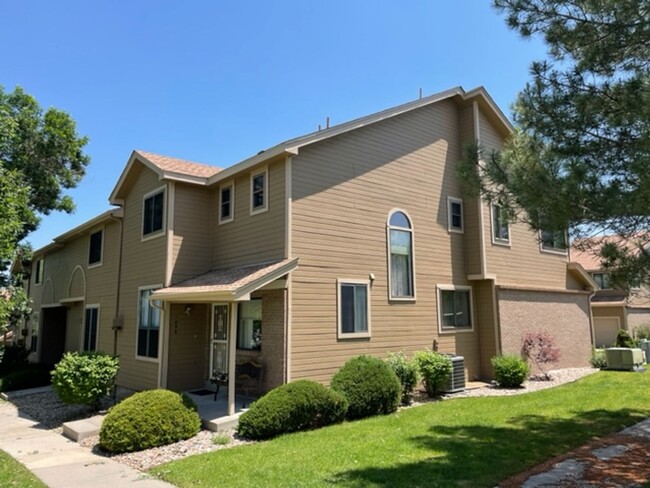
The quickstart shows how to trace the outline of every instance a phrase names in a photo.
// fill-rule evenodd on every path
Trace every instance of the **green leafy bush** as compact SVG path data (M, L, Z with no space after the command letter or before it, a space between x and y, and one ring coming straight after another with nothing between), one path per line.
M100 432L100 444L103 449L114 453L133 452L172 443L192 437L198 433L200 426L200 419L197 413L185 405L180 394L167 390L158 389L145 391L132 395L110 409L103 422Z
M49 385L51 381L51 374L49 368L38 365L31 365L27 367L13 372L6 375L0 379L0 391L10 391L34 388Z
M590 361L592 367L597 368L603 369L607 367L606 355L604 350L595 349L592 354Z
M332 388L342 394L347 400L349 404L347 415L347 419L357 419L380 414L386 414L396 411L401 399L402 389L399 380L389 365L378 358L363 355L348 360L334 376L331 383Z
M623 329L619 329L617 333L616 340L616 347L632 348L636 346L635 341L631 337L627 331Z
M637 340L644 339L650 339L650 326L646 324L642 324L644 325L637 326L635 329L635 336Z
M434 397L440 393L443 387L447 382L452 371L452 360L446 355L429 350L421 350L414 353L414 360L422 377L425 389L429 397Z
M409 361L403 352L397 353L389 353L386 361L398 378L402 388L402 394L401 401L403 405L408 405L412 402L413 394L413 390L420 380L420 375L417 366L414 361Z
M521 386L528 376L529 372L529 367L527 361L516 355L504 355L492 357L491 361L494 371L496 380L501 388L515 388Z
M87 352L81 353L74 352L65 354L52 373L52 385L63 403L88 405L95 410L99 409L101 398L110 392L119 369L119 362L117 358L98 352Z
M24 368L28 365L28 358L29 352L24 347L17 345L7 345L0 349L1 358L0 361L0 376L4 376L8 374Z
M241 436L252 439L264 439L295 431L314 429L342 421L345 416L348 404L343 395L311 380L299 380L276 388L265 395L251 405L250 409L240 416L238 428L238 432Z

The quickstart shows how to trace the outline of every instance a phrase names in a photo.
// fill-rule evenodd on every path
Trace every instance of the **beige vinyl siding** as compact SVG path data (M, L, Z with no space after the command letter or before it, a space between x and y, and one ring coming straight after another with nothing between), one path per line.
M211 227L210 223L215 217L218 208L213 203L212 194L206 189L176 182L175 187L174 216L174 227L173 231L171 264L172 270L171 285L201 274L210 270L210 236Z
M461 196L454 168L459 156L458 110L452 101L444 101L302 149L293 159L293 201L292 224L293 255L300 258L299 268L292 273L292 379L311 377L327 384L335 371L350 357L363 353L384 356L387 352L402 350L409 353L432 345L435 338L441 351L465 354L470 377L478 375L478 332L438 334L436 284L467 284L463 234L449 234L447 230L447 196ZM416 301L404 303L388 301L386 220L392 209L405 210L412 220L414 239ZM371 288L371 339L337 340L337 279L367 280L371 273L375 278Z
M567 256L564 254L541 252L538 234L533 232L526 224L519 222L511 223L509 227L510 239L510 247L492 243L492 231L491 206L485 201L483 207L486 251L487 273L496 275L499 284L561 289L565 289L567 282ZM480 112L481 145L489 151L502 149L502 140L500 135L482 111Z
M83 342L82 338L84 311L83 302L77 302L67 307L66 325L65 348L66 351L78 351L82 350Z
M117 382L120 386L138 390L158 387L158 362L140 360L136 359L136 339L137 335L139 287L148 285L163 284L165 279L167 240L164 236L142 241L142 216L144 195L165 185L154 172L138 164L130 176L132 186L124 202L124 231L122 277L120 304L120 313L123 318L123 328L118 334L118 349L120 356L120 371ZM165 204L169 205L169 192L167 192ZM163 350L159 349L159 358ZM161 322L165 318L161 315Z
M234 193L235 199L233 208L234 216L233 221L219 225L217 211L219 203L219 188L214 188L212 195L211 211L212 233L212 255L211 268L216 269L283 259L285 251L285 204L286 200L285 189L285 162L281 161L268 165L268 180L267 211L251 215L250 173L237 176L234 182ZM256 168L254 174L261 168Z
M480 325L479 331L480 349L480 357L482 377L487 378L493 377L493 372L491 364L491 358L497 355L498 348L496 332L497 326L495 319L496 314L494 297L495 293L493 282L488 280L482 280L473 283L474 295L474 299L476 306L475 318Z

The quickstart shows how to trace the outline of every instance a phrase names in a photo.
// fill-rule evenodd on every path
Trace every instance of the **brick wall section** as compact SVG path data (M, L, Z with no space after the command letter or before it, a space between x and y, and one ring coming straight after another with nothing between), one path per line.
M643 326L650 326L650 308L628 308L627 315L628 331L633 332L636 327Z
M560 361L550 366L550 369L574 367L588 367L591 354L591 338L589 314L589 295L573 293L516 290L512 289L498 288L497 295L503 354L520 354L522 338L526 332L545 331L552 335L561 351ZM540 371L531 371L533 375Z

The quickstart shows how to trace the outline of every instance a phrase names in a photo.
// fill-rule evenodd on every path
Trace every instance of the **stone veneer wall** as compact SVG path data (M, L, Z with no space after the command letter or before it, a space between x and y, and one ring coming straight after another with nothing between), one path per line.
M589 294L572 292L534 291L498 288L497 295L503 354L520 354L522 339L527 332L545 331L552 335L561 351L560 361L550 366L551 369L589 366L592 348L589 312ZM531 371L533 375L540 371Z

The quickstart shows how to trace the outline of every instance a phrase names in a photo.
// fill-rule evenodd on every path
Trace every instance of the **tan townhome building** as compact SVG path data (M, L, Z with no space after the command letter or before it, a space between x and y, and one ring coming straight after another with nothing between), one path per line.
M120 355L119 385L134 390L163 387L181 391L205 387L213 375L231 371L240 363L253 360L263 366L263 390L303 377L326 383L346 360L361 353L384 357L389 351L411 352L428 347L463 356L466 379L491 378L490 358L500 353L518 353L523 333L544 329L555 337L562 350L561 366L587 366L591 351L590 297L597 285L579 264L569 262L564 232L533 233L522 223L510 223L501 208L463 194L456 168L465 144L477 142L486 149L498 149L513 128L484 89L453 89L282 143L225 169L134 150L109 199L113 209L54 239L53 243L35 252L30 287L35 312L29 327L38 337L36 354L40 360L54 362L64 351L96 349ZM228 388L231 407L235 385Z

